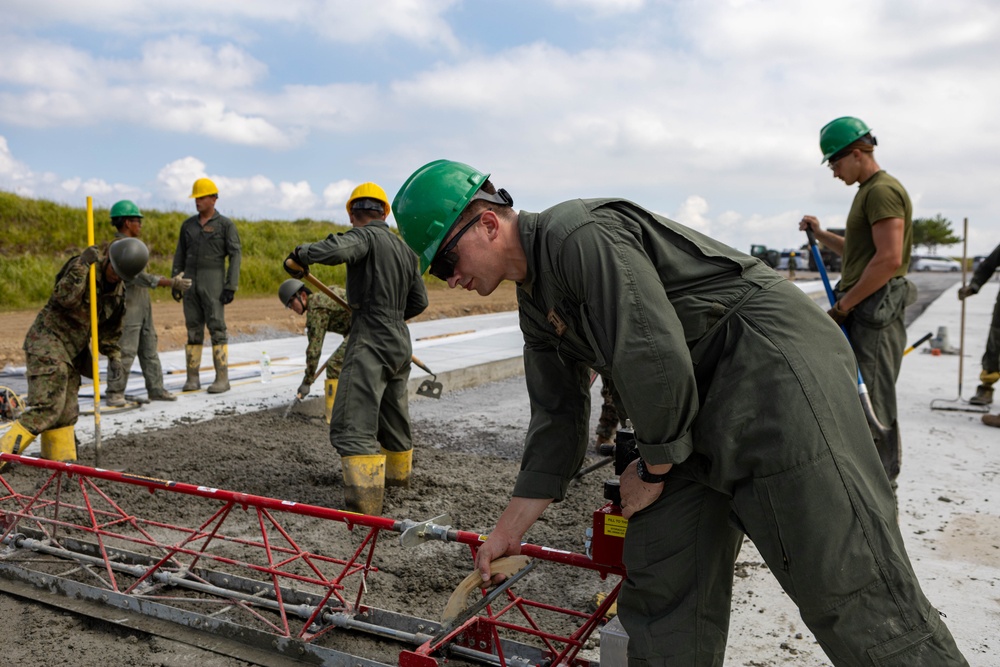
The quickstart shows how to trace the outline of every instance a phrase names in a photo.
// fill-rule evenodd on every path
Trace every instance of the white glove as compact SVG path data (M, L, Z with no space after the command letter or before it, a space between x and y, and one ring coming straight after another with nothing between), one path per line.
M182 272L172 278L170 287L172 291L178 291L182 293L191 287L192 283L191 279L184 278L184 273Z

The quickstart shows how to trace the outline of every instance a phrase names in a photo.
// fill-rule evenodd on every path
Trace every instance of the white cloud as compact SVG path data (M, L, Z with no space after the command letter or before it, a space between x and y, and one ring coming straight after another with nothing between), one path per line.
M340 180L329 184L324 188L323 193L324 204L327 209L340 209L344 210L346 216L346 202L354 188L359 184L355 182L347 180Z

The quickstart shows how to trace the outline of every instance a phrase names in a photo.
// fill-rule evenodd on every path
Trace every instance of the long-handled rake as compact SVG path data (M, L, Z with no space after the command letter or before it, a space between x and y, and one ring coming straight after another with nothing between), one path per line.
M933 399L929 406L933 410L960 411L978 413L989 413L989 406L972 404L962 397L963 387L963 370L966 311L966 300L962 299L961 303L960 332L958 370L958 396L954 399ZM963 230L962 287L966 285L968 224L968 219L964 218Z

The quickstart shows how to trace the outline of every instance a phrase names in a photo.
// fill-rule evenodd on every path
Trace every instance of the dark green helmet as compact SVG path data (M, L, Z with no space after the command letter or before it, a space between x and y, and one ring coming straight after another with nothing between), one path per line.
M279 286L278 295L283 306L287 307L291 301L299 292L305 288L304 283L300 280L291 278L286 280Z
M144 217L136 204L129 200L121 200L113 205L110 210L110 216L112 220L119 217L133 217L142 218Z
M130 281L136 278L146 267L149 257L149 252L147 247L141 240L131 237L114 240L110 245L108 252L111 265L116 274L124 281Z
M823 156L821 163L827 161L838 152L871 132L870 128L861 120L855 117L840 117L830 122L820 130L820 145Z

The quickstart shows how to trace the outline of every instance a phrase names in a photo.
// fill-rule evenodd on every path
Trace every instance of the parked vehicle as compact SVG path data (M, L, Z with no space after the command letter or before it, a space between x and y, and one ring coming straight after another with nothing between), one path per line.
M760 259L771 268L776 268L780 258L779 251L775 249L771 249L764 245L754 244L751 247L750 255L754 257Z
M919 272L936 271L957 272L961 270L961 264L956 260L941 256L913 256L911 259L910 270Z

